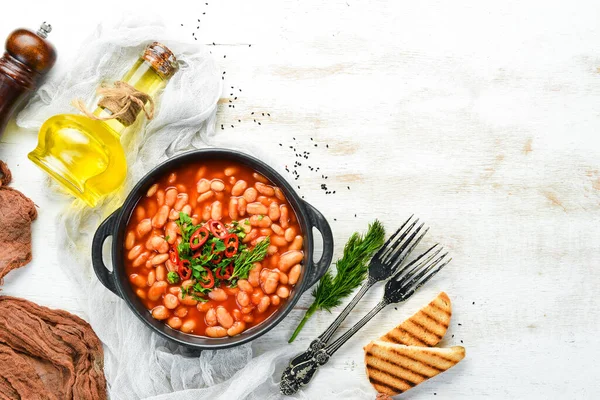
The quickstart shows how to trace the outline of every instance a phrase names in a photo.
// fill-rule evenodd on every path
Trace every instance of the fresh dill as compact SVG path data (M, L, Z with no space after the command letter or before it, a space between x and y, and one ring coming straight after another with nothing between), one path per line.
M345 246L342 258L337 261L335 277L331 267L320 280L312 293L315 300L309 308L288 342L292 343L310 317L318 310L324 309L328 311L342 304L342 300L349 295L362 284L368 275L369 261L375 252L384 244L385 230L380 221L376 220L369 226L367 233L363 236L355 232L349 239Z

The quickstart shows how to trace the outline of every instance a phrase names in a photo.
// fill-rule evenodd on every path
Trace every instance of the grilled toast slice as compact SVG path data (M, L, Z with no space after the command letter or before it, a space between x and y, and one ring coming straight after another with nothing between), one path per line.
M409 318L380 338L383 341L410 346L418 346L431 347L437 345L441 340L445 334L449 326L452 312L450 299L445 292L442 292L427 305L422 308Z
M454 366L465 357L465 347L458 346L447 348L431 348L419 346L407 346L378 340L370 343L365 347L365 363L369 380L377 391L391 396L404 392Z

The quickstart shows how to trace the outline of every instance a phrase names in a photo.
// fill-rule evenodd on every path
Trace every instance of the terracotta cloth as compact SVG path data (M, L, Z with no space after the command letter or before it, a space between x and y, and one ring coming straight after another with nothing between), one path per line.
M100 341L88 323L76 316L62 310L53 310L36 304L26 300L8 296L0 296L0 400L26 399L71 400L89 399L98 400L106 399L106 382L103 370L104 360L102 346Z
M37 218L37 212L34 203L20 192L6 186L11 180L11 174L6 164L0 160L0 285L2 284L4 276L12 270L23 266L31 261L31 222Z

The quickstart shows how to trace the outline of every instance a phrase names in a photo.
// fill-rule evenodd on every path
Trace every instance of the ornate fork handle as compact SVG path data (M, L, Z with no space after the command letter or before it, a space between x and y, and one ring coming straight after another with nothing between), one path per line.
M310 382L310 381L320 366L326 364L331 356L348 340L380 311L388 305L389 301L384 298L381 302L377 304L374 308L350 329L332 343L326 346L318 339L312 342L308 350L295 358L290 365L283 373L280 388L282 393L286 395L290 395L295 393L303 386Z
M313 354L317 351L325 347L337 329L370 288L377 282L371 278L369 278L357 293L351 301L331 324L323 333L312 342L306 352L299 355L296 357L299 358L308 353ZM292 366L295 362L296 358L293 358L290 363Z

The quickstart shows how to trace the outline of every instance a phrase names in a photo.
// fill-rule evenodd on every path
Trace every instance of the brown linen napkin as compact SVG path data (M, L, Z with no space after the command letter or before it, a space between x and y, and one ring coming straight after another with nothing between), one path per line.
M34 203L20 192L7 186L11 179L11 174L6 164L0 160L0 285L2 284L4 276L12 270L26 265L31 259L31 223L37 218L37 212Z
M0 296L0 400L27 399L75 400L84 399L102 400L107 398L106 391L106 382L103 370L104 359L101 343L89 324L80 318L62 310L53 310L36 304L26 300L8 296Z

